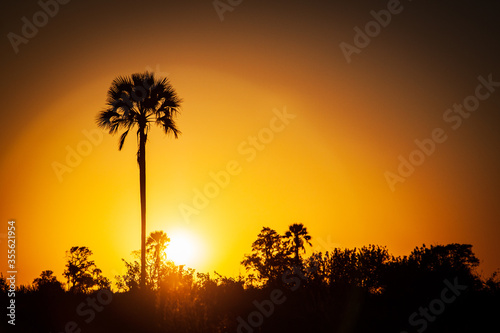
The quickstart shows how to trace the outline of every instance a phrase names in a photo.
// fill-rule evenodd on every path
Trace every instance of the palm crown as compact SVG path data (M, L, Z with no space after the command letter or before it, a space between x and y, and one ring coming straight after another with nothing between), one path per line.
M285 234L284 238L288 240L290 248L294 252L296 264L299 264L300 260L299 250L305 251L304 243L312 245L310 241L311 237L308 233L307 228L301 223L296 223L289 226L289 230Z
M146 140L151 123L154 122L162 128L166 134L172 134L177 138L180 133L176 126L174 119L179 110L181 101L167 78L156 79L153 73L141 73L133 74L129 77L119 77L114 80L108 92L106 107L98 116L97 122L100 127L109 130L109 134L115 134L121 129L125 130L120 137L119 146L120 151L130 130L136 125L138 126L137 135L143 132Z

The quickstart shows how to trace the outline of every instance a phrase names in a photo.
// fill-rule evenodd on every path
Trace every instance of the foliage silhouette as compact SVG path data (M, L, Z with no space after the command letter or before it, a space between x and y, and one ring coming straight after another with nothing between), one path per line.
M153 261L146 263L153 269L149 273L153 284L159 284L161 277L161 271L162 265L167 259L165 250L166 250L170 241L166 234L162 231L156 231L151 233L147 240L146 245L146 251L152 251Z
M156 232L151 232L147 240L145 259L146 265L145 269L146 273L145 280L145 289L158 290L162 280L167 273L168 270L172 270L174 266L172 262L167 260L165 249L166 250L170 241L167 235L162 231L154 231ZM121 276L117 276L117 285L118 289L124 291L133 289L139 286L141 277L140 271L141 271L139 258L143 258L140 250L132 253L135 258L133 262L128 262L124 259L122 259L126 267L126 273Z
M121 150L129 131L137 127L138 152L137 156L140 172L141 229L141 275L140 284L144 289L146 281L145 261L146 233L146 147L148 133L153 122L163 128L166 135L173 134L176 139L180 133L176 126L174 118L179 111L181 101L171 84L166 78L156 78L153 73L146 72L133 74L129 77L118 77L112 83L108 91L107 104L105 110L101 111L96 119L99 127L109 130L109 134L115 134L120 130L124 130L120 137L119 144L119 150Z
M251 275L249 283L252 284L256 282L263 285L274 285L280 282L285 271L291 267L290 251L283 241L283 236L279 235L275 230L264 226L258 235L257 240L252 243L252 253L249 255L245 255L245 259L240 264L244 265L247 271L254 271L257 276Z
M308 243L311 247L312 245L310 241L311 237L308 233L307 229L302 223L290 225L284 236L284 237L288 242L289 247L293 251L294 255L295 265L300 268L301 264L301 260L299 252L301 250L305 251L304 243Z
M102 271L96 267L95 262L89 258L93 253L88 247L79 247L75 246L66 252L66 260L67 258L66 268L63 275L67 280L71 292L81 292L86 293L96 288L101 289L110 287L110 281L106 278L102 276ZM44 275L42 272L42 279ZM49 278L46 275L45 278Z
M121 279L125 287L109 296L109 302L89 304L89 300L104 300L94 288L75 288L71 291L45 292L44 286L61 285L50 271L45 271L28 286L18 286L16 297L17 311L16 332L63 332L68 322L74 322L82 332L145 332L149 333L170 332L244 333L257 332L317 332L340 333L422 331L421 327L411 324L409 317L424 307L431 308L443 294L444 281L456 281L467 288L428 323L425 332L463 332L498 331L500 325L496 319L500 309L500 280L497 273L485 280L475 272L479 261L468 244L453 244L416 247L408 256L395 257L384 247L372 245L351 249L334 249L325 253L316 252L305 258L301 258L300 289L293 283L284 283L281 274L288 276L296 263L294 249L285 243L286 239L269 227L264 227L252 245L252 254L246 256L242 263L257 276L229 278L218 274L200 273L172 263L164 255L168 242L168 236L162 230L151 233L146 246L147 289L140 289L140 251L133 252L137 260L126 264L127 274ZM83 264L74 266L95 269L87 247L75 247ZM6 280L0 275L0 302L8 301ZM271 294L280 292L283 302L273 304ZM90 321L82 310L94 309L90 306L95 306L95 315ZM253 326L243 327L241 321L251 322ZM0 331L8 327L4 320L0 325ZM260 315L263 319L255 324Z
M32 284L34 289L46 293L55 293L63 291L63 284L57 280L57 277L53 275L53 271L49 270L44 270L40 275L40 277L34 279Z

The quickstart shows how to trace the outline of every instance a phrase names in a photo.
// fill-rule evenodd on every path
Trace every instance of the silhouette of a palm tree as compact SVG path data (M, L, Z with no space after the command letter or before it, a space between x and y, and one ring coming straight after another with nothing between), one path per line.
M305 252L304 242L312 246L311 241L310 243L311 237L308 233L307 228L301 223L296 223L289 226L289 230L285 232L284 238L288 240L289 245L291 249L294 254L295 264L300 267L300 259L299 250L303 250Z
M98 114L97 123L100 127L109 130L110 135L124 129L119 141L119 150L121 150L129 131L137 126L137 133L138 149L137 156L140 172L141 229L141 275L140 284L141 288L145 287L145 267L146 219L146 154L145 147L151 123L155 123L164 129L165 134L173 134L176 139L180 133L176 126L174 119L180 108L181 101L167 78L156 78L153 73L146 72L133 74L129 77L117 77L112 83L108 91L106 108Z
M151 233L147 239L146 243L146 247L152 251L153 262L147 265L152 268L150 275L150 280L159 284L160 278L161 263L166 260L166 256L165 251L167 249L170 239L165 232L161 231L156 231Z

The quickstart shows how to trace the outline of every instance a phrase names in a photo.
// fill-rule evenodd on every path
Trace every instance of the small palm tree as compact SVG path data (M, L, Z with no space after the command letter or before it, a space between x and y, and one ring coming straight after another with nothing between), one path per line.
M150 278L154 285L155 281L158 286L160 281L161 269L162 263L166 261L166 255L165 251L169 245L170 239L165 232L161 231L154 231L156 232L151 232L146 242L147 252L151 251L152 257L153 262L147 264L151 269Z
M312 246L311 241L310 243L311 237L308 233L307 229L302 223L296 224L289 225L289 230L285 234L284 238L288 240L288 243L294 255L295 264L297 267L300 266L300 261L301 263L299 252L301 249L305 252L304 242Z
M106 108L98 114L97 121L98 126L107 130L110 134L114 134L123 129L119 142L119 150L121 150L129 131L137 127L137 132L138 149L137 156L140 172L141 231L141 275L140 284L141 288L145 288L146 220L146 152L145 147L151 123L155 123L161 127L167 135L172 133L176 139L180 133L176 126L174 119L179 111L181 100L170 83L166 78L156 78L151 72L133 74L129 77L118 77L112 83L108 93Z

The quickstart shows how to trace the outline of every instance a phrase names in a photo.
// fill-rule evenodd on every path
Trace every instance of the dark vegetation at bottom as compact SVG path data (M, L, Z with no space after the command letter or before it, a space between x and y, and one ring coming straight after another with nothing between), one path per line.
M317 286L305 285L295 291L285 290L282 297L286 299L282 304L264 307L267 315L251 316L256 323L258 318L263 318L262 324L256 327L243 325L236 318L241 318L248 323L248 316L258 310L253 302L265 303L274 288L268 286L258 290L246 290L227 284L216 287L206 300L194 301L190 304L175 304L176 300L170 300L171 304L161 303L168 301L153 293L130 292L113 294L111 302L103 307L101 312L95 311L95 318L87 323L90 315L80 316L75 311L80 304L86 303L88 297L95 297L98 292L88 295L72 294L65 292L46 294L38 292L18 293L16 301L16 325L5 332L90 332L94 333L107 332L155 332L339 332L417 332L421 325L412 327L408 321L409 315L421 307L427 307L435 295L416 287L414 291L395 295L373 294L362 288L348 285ZM500 293L487 290L468 290L461 295L439 315L435 316L434 322L428 322L425 332L480 332L495 331L499 328L498 317L500 310ZM6 296L2 295L2 304L6 304Z

